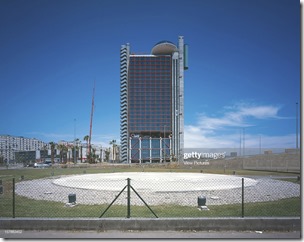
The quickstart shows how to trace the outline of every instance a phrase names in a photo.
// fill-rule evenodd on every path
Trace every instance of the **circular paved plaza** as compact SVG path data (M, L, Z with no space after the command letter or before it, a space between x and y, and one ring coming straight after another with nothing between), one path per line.
M137 190L141 191L160 192L175 192L190 191L213 190L217 190L237 188L242 186L242 184L239 177L222 175L191 173L175 173L153 172L126 172L124 173L110 173L94 174L71 176L57 179L53 181L53 184L68 187L72 187L92 190L115 191L120 191L127 183L127 179L130 178L131 185ZM251 186L256 185L257 181L253 179L246 178L244 186Z
M215 205L241 203L242 191L242 177L231 175L223 175L196 173L177 173L139 172L128 172L124 173L107 173L76 175L56 177L27 181L23 181L16 184L16 194L38 200L47 200L67 203L69 194L76 194L76 202L79 204L109 204L127 184L127 179L130 178L131 185L149 205L170 204L176 204L190 206L197 206L197 200L198 196L205 196L207 201L205 205ZM300 185L289 182L276 180L268 178L244 178L245 202L251 202L272 201L284 198L295 197L300 196ZM114 204L126 204L127 189L125 189ZM144 205L131 189L131 205Z

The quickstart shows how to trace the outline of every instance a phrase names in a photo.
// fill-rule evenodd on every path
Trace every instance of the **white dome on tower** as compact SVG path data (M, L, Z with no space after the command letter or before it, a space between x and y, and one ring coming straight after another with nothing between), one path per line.
M177 47L172 42L168 41L161 41L154 45L154 46L151 51L153 55L170 55L174 52L177 51Z

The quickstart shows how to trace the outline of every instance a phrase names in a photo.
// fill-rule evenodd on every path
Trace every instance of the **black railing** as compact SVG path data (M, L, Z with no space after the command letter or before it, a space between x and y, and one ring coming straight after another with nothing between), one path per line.
M158 217L150 207L144 200L136 191L131 185L131 179L129 178L127 178L127 184L120 192L110 204L100 216L100 218L103 217L103 216L114 203L116 201L126 188L127 188L127 218L130 218L131 216L131 188L135 193L145 205L152 213L157 219Z

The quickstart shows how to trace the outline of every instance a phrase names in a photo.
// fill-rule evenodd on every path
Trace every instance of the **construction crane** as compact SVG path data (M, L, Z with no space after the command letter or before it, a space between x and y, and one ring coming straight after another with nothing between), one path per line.
M88 144L88 156L90 160L91 158L91 145L92 129L93 114L94 112L94 103L95 87L95 79L94 81L94 85L93 89L92 102L91 110L90 125L90 130Z

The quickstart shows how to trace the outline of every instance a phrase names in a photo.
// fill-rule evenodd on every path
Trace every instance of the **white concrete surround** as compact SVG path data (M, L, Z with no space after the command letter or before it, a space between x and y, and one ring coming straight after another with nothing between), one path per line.
M149 205L171 204L176 204L188 206L197 206L198 196L206 196L206 206L213 205L234 204L241 203L242 191L242 177L234 175L224 175L193 173L176 173L172 172L162 173L138 172L139 173L120 173L108 173L62 176L25 181L21 181L16 184L16 194L33 199L40 200L56 201L64 203L68 203L68 195L72 193L76 194L76 200L77 204L109 204L127 184L127 178L131 179L131 185ZM254 178L244 178L245 203L272 201L287 198L300 196L300 185L290 182L272 179L268 177L258 177ZM131 190L131 204L143 206L143 202ZM115 202L115 204L119 204L126 205L127 188Z

